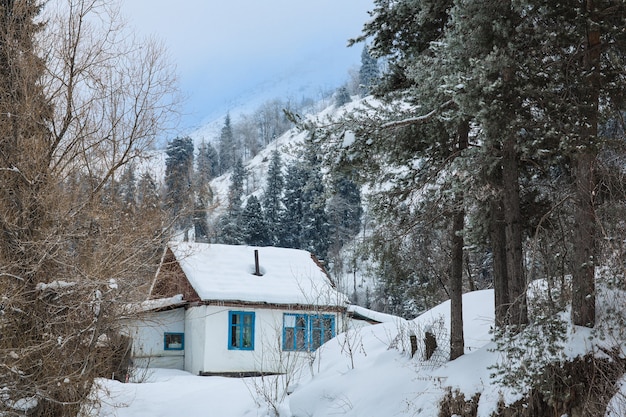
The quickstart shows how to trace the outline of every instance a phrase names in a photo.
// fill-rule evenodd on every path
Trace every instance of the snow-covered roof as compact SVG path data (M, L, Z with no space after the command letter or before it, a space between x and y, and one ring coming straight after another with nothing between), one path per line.
M399 317L384 313L379 312L355 305L348 305L348 312L353 314L353 318L362 319L368 320L380 323L386 323L390 322L394 323L400 321L405 321Z
M125 314L134 315L137 313L143 313L147 312L171 309L181 307L188 303L183 298L183 294L178 294L171 297L147 300L137 303L133 303L123 306L123 311Z
M344 306L347 302L347 297L334 289L327 275L307 251L294 249L180 242L176 242L169 245L189 282L203 301L237 301L258 303L314 305L319 306ZM258 250L261 277L254 274L255 270L255 250Z
M172 297L171 297L148 300L141 302L138 307L140 311L147 311L158 310L177 307L182 306L187 303L183 299L182 294L178 294Z

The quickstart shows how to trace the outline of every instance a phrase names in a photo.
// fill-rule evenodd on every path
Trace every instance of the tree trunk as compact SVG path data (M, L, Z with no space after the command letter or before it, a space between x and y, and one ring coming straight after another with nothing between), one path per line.
M460 208L454 215L451 233L452 247L452 255L450 271L450 281L451 317L450 342L450 360L453 360L463 355L464 351L463 317L462 310L462 293L463 243L464 211Z
M450 271L450 286L451 312L450 347L450 360L454 360L464 354L463 313L462 314L463 274L463 249L464 243L463 234L465 213L463 207L463 196L462 192L458 192L455 198L456 207L453 216L451 235L452 249L452 255ZM469 124L467 121L461 121L458 127L458 151L461 152L466 149L468 144Z
M503 191L503 202L506 237L506 258L510 304L509 313L509 324L516 325L523 325L528 323L526 296L526 284L523 263L522 248L521 213L520 204L518 170L518 159L514 138L510 137L506 139L503 145L502 163Z
M574 245L575 265L572 274L572 319L574 324L592 328L595 324L595 267L594 256L597 237L596 232L594 206L594 190L595 186L594 167L596 156L593 144L598 132L598 109L600 82L599 76L601 40L599 27L590 16L594 11L594 0L587 0L586 5L588 16L588 21L586 31L586 51L584 61L584 67L590 74L587 87L583 92L583 118L581 137L582 141L575 156L574 172L576 193L575 221L577 226Z
M575 169L576 179L576 207L575 218L576 226L574 248L575 265L572 274L572 320L575 325L593 327L595 323L595 279L594 270L595 266L594 259L596 233L593 197L593 167L595 156L589 153L583 153L577 156Z
M491 202L489 223L490 223L489 231L491 244L493 269L493 278L495 305L495 322L496 326L500 327L508 323L507 313L510 303L508 285L509 279L508 279L506 263L506 237L504 215L501 202L498 199Z

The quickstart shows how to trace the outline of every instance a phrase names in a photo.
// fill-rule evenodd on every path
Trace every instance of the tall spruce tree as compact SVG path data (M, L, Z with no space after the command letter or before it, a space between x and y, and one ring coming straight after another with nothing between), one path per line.
M198 147L198 151L196 161L196 172L195 177L199 179L202 183L206 183L217 176L219 171L219 156L217 151L213 145L204 141L202 141Z
M343 133L357 138L346 155L364 169L365 179L371 182L375 189L382 173L393 179L394 188L378 192L378 201L373 207L383 208L377 212L384 224L395 223L400 240L409 236L400 230L416 230L416 223L425 222L432 224L438 223L437 217L441 211L421 211L417 207L412 210L388 210L389 204L404 208L407 200L415 200L418 193L425 197L424 188L432 178L438 177L441 193L432 196L450 213L451 241L455 242L448 279L447 290L451 298L451 319L450 358L454 359L464 353L462 314L463 243L464 223L463 203L460 192L465 175L446 177L439 174L445 166L463 173L462 156L467 145L468 117L455 110L450 87L442 91L438 87L446 84L437 70L440 66L430 52L431 45L442 37L449 19L449 10L454 2L438 0L417 2L411 1L392 2L381 0L375 2L372 20L365 24L362 36L353 41L372 39L369 51L376 57L385 57L389 69L382 77L374 93L391 101L389 105L377 109L367 109L348 123ZM395 175L390 173L389 166L398 167ZM395 105L393 100L400 100L403 105ZM452 192L442 192L450 187ZM371 110L377 115L371 118Z
M520 54L527 46L525 32L516 32L523 20L520 10L514 10L509 2L502 2L488 8L476 3L459 3L451 11L452 19L450 27L446 34L445 48L439 51L449 70L449 79L458 81L462 86L456 94L455 100L462 113L469 115L481 126L480 164L485 168L485 180L494 190L494 197L498 202L493 206L501 208L504 227L505 256L503 269L506 273L509 306L505 311L505 323L522 326L528 322L526 302L526 276L523 263L522 226L520 196L520 156L518 144L521 139L519 133L529 118L523 104L524 100L523 84L515 80L518 68L523 67ZM472 65L477 61L483 62L480 66ZM472 44L472 48L466 48L468 42Z
M159 192L156 181L152 175L148 172L144 172L138 180L136 192L137 196L137 205L144 211L150 211L158 209L160 206L160 199Z
M269 244L269 237L268 230L263 213L261 204L255 195L251 195L248 199L245 207L242 213L242 230L244 243L255 246L265 246Z
M190 137L179 137L171 141L166 148L165 191L165 206L176 221L177 227L185 232L191 225L191 215L193 208L193 191L192 186L194 151L193 143Z
M280 246L290 248L302 248L302 221L304 209L303 208L303 191L308 179L308 173L302 164L295 160L287 166L285 176L285 183L282 201L284 208L281 212L280 217L280 231L279 242Z
M344 86L339 87L336 92L335 95L335 106L340 107L350 102L351 100L350 94L346 85L342 85Z
M242 201L244 193L244 184L247 174L242 162L241 158L237 158L233 167L233 171L231 175L231 183L228 190L227 204L225 213L220 218L218 223L219 227L218 238L221 243L232 244L244 244L244 234L242 224Z
M378 64L378 60L371 55L368 46L364 46L361 55L361 65L359 71L359 82L360 92L363 97L371 93L374 87L378 83L380 76L380 72Z
M595 272L601 246L598 223L602 218L599 214L597 192L600 181L596 176L602 161L598 155L616 150L610 137L602 133L600 126L608 120L615 119L623 120L625 80L626 33L621 29L626 25L626 5L622 2L590 0L583 2L558 1L531 9L536 23L533 34L535 62L541 55L540 68L534 71L539 87L532 97L534 107L541 110L534 116L543 123L543 139L540 144L551 143L551 147L526 146L543 157L547 152L551 165L561 161L561 167L569 168L571 190L575 204L572 215L576 226L572 239L573 247L571 264L572 284L572 318L575 324L593 327L595 322Z
M211 144L202 141L198 149L198 154L196 160L196 166L194 176L194 185L193 189L194 195L194 202L193 221L196 241L207 242L209 239L208 211L213 202L213 191L210 184L211 179L215 176L218 169L217 153Z
M282 164L280 152L277 150L273 150L271 156L270 163L268 169L266 186L262 198L265 220L268 231L268 240L270 245L278 245L280 241L281 226L280 224L283 207L281 199L283 194L284 182L282 171Z
M325 260L327 255L330 244L330 226L326 206L326 193L320 164L306 166L309 171L302 193L302 217L301 222L302 226L300 247L312 253L320 260Z
M219 164L219 174L221 175L225 173L233 167L237 158L236 151L236 146L235 139L231 122L230 114L227 114L220 135L218 144Z
M126 208L126 210L134 210L137 200L136 196L137 188L137 181L135 173L135 169L134 164L130 164L125 167L120 178L117 190L122 203Z
M360 189L355 182L343 175L341 175L333 181L333 186L332 195L328 202L328 214L330 225L330 231L332 238L332 245L338 249L351 239L358 234L361 228L361 220L363 213Z

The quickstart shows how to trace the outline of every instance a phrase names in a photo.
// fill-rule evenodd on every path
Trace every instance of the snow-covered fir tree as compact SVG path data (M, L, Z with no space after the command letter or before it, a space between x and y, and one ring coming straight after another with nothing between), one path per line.
M280 228L279 245L283 247L294 248L300 248L302 240L303 196L303 191L308 178L308 173L302 164L297 161L288 164L286 169L284 191L282 201L284 208L281 213L280 218Z
M344 86L339 87L336 92L335 95L335 106L340 107L350 102L351 100L350 94L346 85L342 85Z
M196 171L195 175L196 179L202 183L206 183L217 176L219 172L219 156L217 151L211 143L208 143L203 140L199 145L198 148L196 160Z
M281 154L277 149L272 151L267 174L267 183L262 198L262 203L264 211L265 222L268 230L268 236L269 244L274 245L279 245L281 229L280 228L281 215L283 208L282 201L282 197L284 185L284 180L282 172L282 167Z
M255 195L251 195L248 199L241 216L243 239L244 243L255 246L265 246L270 244L269 235L261 204Z
M128 211L133 209L136 203L137 183L135 172L135 168L134 164L128 164L124 169L120 178L117 191L121 200L121 201Z
M179 229L185 230L189 228L191 224L191 219L190 215L193 204L192 180L193 172L194 150L193 142L190 137L179 137L169 142L166 149L165 172L165 206L176 220Z
M220 243L233 244L240 244L244 243L243 229L242 224L242 203L244 192L244 184L247 174L242 162L241 158L236 158L231 176L231 183L228 190L228 199L225 213L219 219L219 225L218 240Z
M328 201L328 215L333 246L340 248L342 246L359 233L361 226L361 219L363 214L363 210L361 198L361 191L355 182L342 175L333 181L332 195Z
M359 71L359 80L360 92L362 96L366 96L370 94L374 86L378 83L380 76L380 70L378 64L378 60L371 55L368 46L364 46L361 55L361 65Z
M320 164L315 163L307 167L309 171L302 193L302 231L300 248L309 251L322 260L326 260L328 250L331 241L330 232L330 226L328 216L326 209L326 193Z
M219 164L219 171L220 175L225 173L233 167L237 158L237 146L232 127L230 114L227 114L220 135L218 144Z
M160 208L160 197L158 188L155 178L148 172L144 172L138 180L136 190L138 206L144 210L152 210Z

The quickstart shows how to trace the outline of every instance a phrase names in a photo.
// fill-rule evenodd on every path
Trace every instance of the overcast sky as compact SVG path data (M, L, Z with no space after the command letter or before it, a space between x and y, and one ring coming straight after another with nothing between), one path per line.
M179 73L181 89L188 98L183 111L188 114L182 119L182 129L189 129L199 126L203 122L240 104L245 96L261 89L277 89L276 84L288 85L287 91L296 98L301 85L319 84L320 89L335 88L348 79L348 70L359 66L362 44L347 48L347 40L360 35L363 24L369 19L367 11L372 9L374 0L183 0L176 2L161 0L122 0L122 11L140 34L155 35L164 41Z

